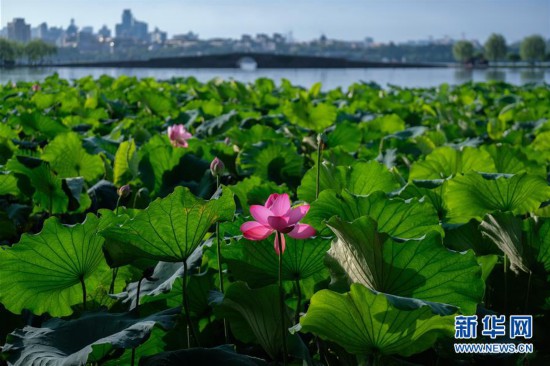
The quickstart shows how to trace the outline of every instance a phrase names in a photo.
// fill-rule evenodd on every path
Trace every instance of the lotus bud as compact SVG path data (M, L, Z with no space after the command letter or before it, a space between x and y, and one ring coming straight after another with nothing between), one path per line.
M215 157L211 163L210 166L210 170L213 176L216 177L217 177L222 175L225 169L225 166L223 162L217 157Z
M130 185L127 184L122 186L117 190L119 197L124 198L128 197L131 193L131 189Z

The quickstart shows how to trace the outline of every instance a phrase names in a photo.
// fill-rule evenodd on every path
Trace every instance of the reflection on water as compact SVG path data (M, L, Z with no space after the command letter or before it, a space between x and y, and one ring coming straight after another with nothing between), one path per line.
M266 77L279 81L284 78L289 80L294 84L309 87L317 82L321 82L325 90L340 87L345 88L356 82L375 82L383 86L394 85L405 87L433 87L443 83L458 84L471 81L478 82L496 80L519 85L534 82L543 82L550 83L550 69L484 69L438 68L412 68L408 69L398 68L362 69L222 69L184 69L110 68L18 68L14 69L0 69L0 83L4 84L10 81L39 81L57 71L61 78L74 79L90 75L96 78L104 74L116 77L123 75L135 76L140 78L149 77L157 79L168 79L172 77L184 77L193 76L203 82L219 77L223 79L232 79L244 82L251 82L260 77Z
M486 80L489 81L494 81L505 82L506 80L506 72L503 71L498 69L488 69L486 73ZM543 74L540 80L544 79L543 78L544 76Z
M454 73L455 83L459 83L457 84L468 82L473 80L473 70L471 69L461 68L457 68Z
M530 83L537 82L544 78L544 71L540 69L522 69L520 72L520 76L522 83Z

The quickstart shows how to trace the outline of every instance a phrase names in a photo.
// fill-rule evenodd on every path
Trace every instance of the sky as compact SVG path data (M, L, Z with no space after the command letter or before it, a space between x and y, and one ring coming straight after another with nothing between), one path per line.
M295 40L311 40L323 34L332 39L359 40L371 37L377 42L416 40L449 36L455 39L476 39L483 42L492 32L503 34L509 42L517 41L528 35L539 34L550 39L550 0L231 0L21 0L0 0L0 26L4 26L15 17L24 17L33 27L45 21L50 26L67 27L72 17L78 26L93 26L96 31L104 24L113 30L116 23L120 22L122 10L127 8L131 9L136 19L149 23L150 31L156 26L172 35L194 31L203 39L217 37L240 38L241 34L274 33L291 34Z

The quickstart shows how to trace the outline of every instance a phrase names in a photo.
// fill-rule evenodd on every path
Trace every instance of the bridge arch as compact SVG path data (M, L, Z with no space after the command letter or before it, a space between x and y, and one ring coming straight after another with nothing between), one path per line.
M239 68L243 70L252 71L258 68L258 63L253 57L249 56L243 56L238 59L236 65Z

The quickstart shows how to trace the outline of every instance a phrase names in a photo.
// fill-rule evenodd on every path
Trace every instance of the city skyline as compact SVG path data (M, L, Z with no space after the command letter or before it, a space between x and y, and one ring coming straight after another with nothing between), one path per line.
M172 36L192 31L197 33L203 38L238 38L243 34L274 33L291 34L295 40L306 40L318 38L322 33L330 38L346 40L360 40L370 36L377 42L405 42L409 40L449 37L456 39L478 39L482 41L492 32L502 33L510 42L518 41L525 36L537 33L550 39L550 2L542 0L502 1L486 0L449 0L369 1L359 2L351 0L345 0L338 2L302 0L281 0L266 4L245 0L230 3L219 0L204 0L201 4L168 0L158 1L153 8L150 2L138 0L118 0L114 1L98 0L92 2L59 0L52 4L34 0L0 0L0 27L4 27L14 18L22 17L34 27L45 21L50 26L67 27L72 17L80 27L92 26L96 32L105 24L113 31L116 24L120 22L122 10L131 8L136 18L149 24L150 29L158 27ZM465 3L470 3L476 8L476 12L469 12ZM285 5L293 5L290 13Z

